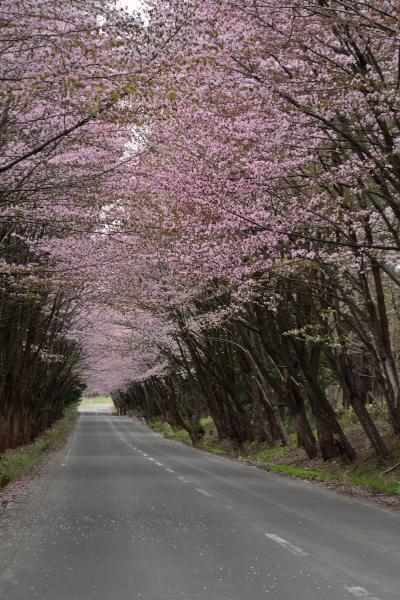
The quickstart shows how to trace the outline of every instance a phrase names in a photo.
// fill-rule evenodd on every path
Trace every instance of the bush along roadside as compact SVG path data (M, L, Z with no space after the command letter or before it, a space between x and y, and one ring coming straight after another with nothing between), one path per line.
M356 486L372 493L378 493L398 496L400 501L400 468L394 470L389 473L385 473L385 467L367 457L351 465L337 461L324 462L317 460L310 461L304 458L304 454L297 446L295 436L290 436L290 443L285 447L267 447L262 444L249 444L240 450L236 449L226 440L218 441L211 418L201 419L205 432L203 439L196 445L200 449L218 455L241 460L272 472L304 480L309 480L331 484L344 484L348 486ZM147 420L147 425L167 438L183 442L192 446L190 437L186 431L172 427L167 423L159 419ZM400 458L394 455L394 463Z
M22 446L18 448L7 450L0 455L0 492L8 485L23 476L31 472L34 467L46 456L52 451L59 449L63 446L72 431L78 416L78 410L79 402L74 402L66 406L64 412L64 416L55 422L52 426L47 429L31 444Z

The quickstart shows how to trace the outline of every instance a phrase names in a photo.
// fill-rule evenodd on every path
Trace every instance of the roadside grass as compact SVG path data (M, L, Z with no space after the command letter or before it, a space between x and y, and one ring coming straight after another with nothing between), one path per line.
M184 430L172 428L168 423L162 421L157 419L152 421L148 423L152 428L154 430L162 434L167 438L176 440L181 441L191 446L191 442L189 434Z
M246 453L246 457L250 460L262 463L268 465L274 464L276 460L277 461L282 460L292 452L296 449L295 436L291 435L289 438L289 443L287 446L265 447L267 446L256 446L254 447L250 446Z
M233 449L229 443L224 443L223 441L219 442L208 440L204 440L200 442L198 447L203 449L214 454L222 456L237 457L237 452Z
M390 451L390 458L388 464L383 464L378 461L365 436L354 416L346 413L341 420L342 425L356 449L358 456L357 461L350 465L339 459L325 462L320 457L310 460L302 449L297 447L296 434L289 434L290 441L288 446L268 447L264 444L254 442L246 444L239 450L226 440L219 440L211 416L200 420L206 432L198 447L216 455L242 459L273 472L297 478L309 480L350 484L372 491L396 495L400 495L400 470L387 474L383 473L387 467L400 461L400 450L397 439L392 435L383 418L380 425L382 435ZM148 424L154 429L168 438L178 440L191 445L190 437L185 431L172 428L160 419Z
M0 455L0 491L10 483L31 471L42 458L52 451L62 447L73 428L78 415L78 403L74 403L65 408L65 415L44 432L31 444L14 449L7 450Z
M372 475L368 475L357 473L349 474L349 478L352 483L356 485L377 491L391 494L400 495L400 479L398 478L390 480L384 478L381 474Z
M331 472L326 471L322 470L312 470L292 465L278 464L274 464L269 466L269 470L276 473L284 474L299 478L306 479L321 481L337 480L339 478Z

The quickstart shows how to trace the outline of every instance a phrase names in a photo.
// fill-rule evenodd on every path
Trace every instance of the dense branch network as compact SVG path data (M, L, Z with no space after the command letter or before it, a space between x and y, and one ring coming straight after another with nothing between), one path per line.
M100 1L89 2L84 10L76 3L21 0L9 18L13 22L1 49L5 61L1 127L3 154L4 257L5 302L33 302L28 294L46 293L42 312L61 294L67 301L65 333L82 352L90 390L111 391L120 410L131 410L187 430L194 444L205 434L200 419L211 415L219 436L240 446L256 438L270 445L287 444L292 431L309 457L355 459L354 445L340 423L340 411L350 409L380 459L389 452L374 414L379 407L394 435L400 436L399 324L400 150L398 33L399 7L392 0L365 2L274 0L267 2L216 0L151 0L144 19ZM35 7L35 17L14 18L28 7Z

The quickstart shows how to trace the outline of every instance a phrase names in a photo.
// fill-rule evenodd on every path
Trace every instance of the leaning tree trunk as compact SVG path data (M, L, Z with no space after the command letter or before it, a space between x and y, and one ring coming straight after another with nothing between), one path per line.
M377 428L366 407L366 399L362 397L361 387L358 381L355 366L346 350L342 350L338 356L330 355L331 363L340 383L340 384L364 431L372 445L378 458L383 459L388 456L389 452Z

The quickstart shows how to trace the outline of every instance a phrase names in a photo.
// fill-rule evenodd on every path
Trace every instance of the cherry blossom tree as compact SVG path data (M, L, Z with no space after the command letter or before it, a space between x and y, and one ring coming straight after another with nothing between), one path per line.
M113 192L120 187L132 125L121 125L116 119L116 106L122 121L129 105L122 103L140 76L145 58L140 62L137 53L135 68L126 73L127 62L121 47L124 31L132 40L143 32L142 22L136 17L117 10L108 2L60 2L55 4L46 0L22 0L1 3L0 18L2 22L1 57L2 84L0 92L1 195L2 215L0 229L1 251L1 374L0 378L1 412L0 448L28 442L62 413L64 404L81 390L80 349L67 333L77 313L77 290L61 279L45 247L53 237L61 238L71 231L89 232L102 223L102 215Z
M399 432L399 389L396 363L389 325L390 296L398 284L397 189L396 173L398 126L396 115L398 81L395 7L392 2L373 4L329 2L322 4L233 2L221 1L192 3L182 19L182 31L173 58L167 55L162 63L169 75L159 82L160 111L149 114L146 136L147 148L138 167L131 209L144 228L158 228L157 254L179 287L184 282L205 292L216 282L229 292L231 314L250 301L271 303L271 316L277 323L277 335L293 355L293 365L281 376L303 381L303 395L308 398L321 428L319 435L327 459L339 448L350 458L354 455L320 386L321 357L328 356L378 454L386 451L367 411L360 384L344 376L358 355L370 377L375 377L388 405L389 417L395 431ZM267 340L270 330L260 332L272 360L274 352ZM161 6L174 10L174 3L162 1ZM291 306L288 316L278 306Z
M310 456L355 458L355 450L342 427L328 390L334 384L341 391L342 405L351 407L380 459L389 453L367 404L385 402L389 422L397 436L400 432L400 390L398 370L399 133L398 6L392 0L365 2L273 0L267 3L250 0L150 0L138 15L99 0L86 3L21 0L5 7L2 17L11 23L3 49L5 80L2 108L4 237L7 253L2 265L9 288L34 290L40 273L49 299L60 293L69 301L74 318L66 319L71 336L82 349L90 388L111 391L120 410L137 410L149 418L160 416L174 426L185 428L196 444L203 434L200 416L211 415L221 438L230 438L237 447L257 437L270 445L288 443L287 426L295 428L299 443ZM27 251L23 258L15 257L12 248L17 239Z

